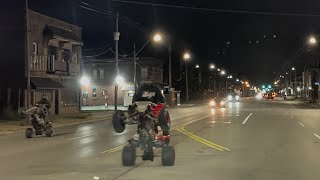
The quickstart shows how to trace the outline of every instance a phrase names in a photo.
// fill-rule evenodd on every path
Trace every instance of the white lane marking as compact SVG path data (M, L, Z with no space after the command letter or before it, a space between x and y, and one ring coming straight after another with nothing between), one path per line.
M289 116L290 119L294 119L294 117L293 116Z
M245 119L242 123L243 124L245 124L249 119L252 115L254 113L250 113Z
M300 125L304 127L305 125L303 123L299 122Z
M78 137L67 139L70 140L75 140L88 137L96 135L94 134L88 134L90 135L86 135Z
M314 133L312 134L319 139L320 139L320 136L318 134Z

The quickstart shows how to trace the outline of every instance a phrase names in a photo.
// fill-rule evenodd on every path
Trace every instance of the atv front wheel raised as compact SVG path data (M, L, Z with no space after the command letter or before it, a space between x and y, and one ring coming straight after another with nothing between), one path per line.
M113 127L115 131L115 132L120 133L122 133L125 129L126 126L124 122L125 116L123 111L116 111L114 115L113 116L112 121Z

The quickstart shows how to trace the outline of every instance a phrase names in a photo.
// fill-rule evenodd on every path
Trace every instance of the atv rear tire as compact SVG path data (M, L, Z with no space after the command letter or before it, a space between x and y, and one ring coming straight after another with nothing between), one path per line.
M32 138L33 136L33 129L31 128L27 128L25 132L26 138Z
M133 166L135 165L136 157L136 148L133 146L127 145L123 148L122 153L122 162L123 166Z
M115 132L120 133L122 133L125 129L126 126L124 122L123 123L125 116L123 111L116 111L114 115L113 116L112 121L113 127L115 131Z
M175 150L173 146L164 146L162 149L162 165L165 166L173 166L175 162Z

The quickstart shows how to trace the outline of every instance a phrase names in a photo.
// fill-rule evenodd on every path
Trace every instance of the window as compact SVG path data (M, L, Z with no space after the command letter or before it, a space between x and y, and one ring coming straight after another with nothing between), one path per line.
M68 106L77 105L79 100L78 97L78 92L75 90L66 89L62 89L61 92L61 104L66 105L64 106Z
M64 49L62 51L62 62L69 62L70 60L70 50Z
M96 99L97 97L97 90L98 89L94 88L92 90L92 99Z
M93 79L96 80L98 79L98 73L97 69L93 69Z
M78 59L77 52L73 52L72 55L72 62L76 63L77 64L78 63Z
M99 77L100 79L104 79L104 69L100 69L99 73L100 71Z
M32 53L35 57L38 53L38 49L37 44L38 43L34 42L32 44Z
M57 57L57 48L53 46L49 46L48 49L48 55L50 55L56 57Z

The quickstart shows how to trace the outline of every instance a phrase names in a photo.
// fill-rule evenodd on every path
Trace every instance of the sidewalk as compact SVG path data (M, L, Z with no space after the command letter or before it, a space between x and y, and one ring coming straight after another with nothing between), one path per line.
M50 116L49 115L48 120L52 122L55 128L81 124L85 124L104 120L111 120L114 111L110 109L111 110L105 111L99 110L93 109L95 110L89 110L82 112L74 114L60 115ZM25 122L23 121L1 121L0 119L0 136L13 133L17 131L24 131L27 127L31 126L29 124L25 124ZM183 109L192 107L196 105L200 105L205 103L201 101L191 101L187 104L181 104L180 106L172 107L168 107L168 109L173 119L180 117L184 117L186 115L185 111L181 111L178 109ZM119 110L128 110L125 108L119 108ZM190 114L192 110L190 108L190 112L186 109L188 113L187 114Z
M90 123L104 120L109 119L111 119L113 112L114 111L100 111L102 112L98 112L88 113L86 112L82 113L63 115L59 115L48 117L48 120L52 122L54 127L56 128L60 127L64 127L74 125ZM13 133L17 131L24 131L27 127L31 126L29 124L25 124L25 122L23 121L11 121L1 122L0 120L0 136L2 135L9 134Z

